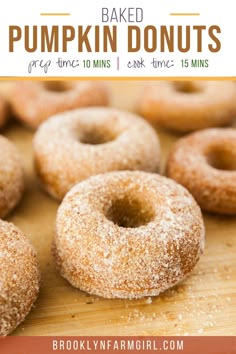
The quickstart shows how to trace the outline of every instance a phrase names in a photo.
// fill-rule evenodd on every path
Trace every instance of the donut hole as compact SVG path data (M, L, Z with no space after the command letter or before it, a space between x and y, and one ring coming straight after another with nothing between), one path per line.
M44 88L48 91L57 92L63 92L68 91L72 89L72 84L70 82L58 81L45 81L43 84Z
M154 213L152 209L148 203L144 203L144 201L136 198L131 198L126 197L118 199L113 201L111 206L108 210L106 214L107 219L111 221L115 224L121 227L128 228L136 228L147 224L152 221L154 217Z
M214 168L220 170L232 171L236 170L236 155L233 151L222 146L215 146L207 155L207 160L210 165Z
M106 128L102 127L104 128L97 127L96 129L94 128L89 129L85 130L81 136L79 137L79 141L84 144L95 145L104 144L113 141L116 137L116 135L112 132Z
M180 92L178 93L191 94L200 92L200 88L196 85L196 83L189 81L176 81L178 82L173 82L174 87L175 91Z

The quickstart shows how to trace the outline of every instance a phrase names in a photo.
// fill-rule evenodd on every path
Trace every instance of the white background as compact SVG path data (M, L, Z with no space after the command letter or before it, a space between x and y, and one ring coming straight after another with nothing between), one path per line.
M82 0L42 0L33 2L28 0L8 0L1 9L0 32L0 77L7 77L90 77L236 77L236 54L234 37L236 30L233 1L221 1L203 0L199 1L185 0L157 0L153 1L149 0ZM208 52L207 44L212 42L205 33L203 39L204 52L200 53L196 52L196 34L191 41L191 52L185 53L179 53L177 49L174 53L162 53L158 51L154 53L146 53L143 49L136 53L127 53L127 25L135 25L135 23L101 23L101 11L102 7L114 8L137 7L143 8L144 14L144 21L136 24L142 28L148 25L154 25L158 29L160 25L184 25L204 25L208 27L212 25L218 25L222 32L219 36L221 43L221 50L217 53ZM33 53L27 53L24 48L24 41L22 40L16 43L14 53L9 53L9 25L25 26L42 25L71 25L75 27L79 25L117 25L118 39L118 53L78 53L76 41L68 43L68 53L40 53L40 37L39 41L39 49ZM110 69L104 68L97 68L83 69L81 65L77 69L69 68L60 69L55 63L59 57L66 60L77 60L81 62L85 59L110 59L112 64ZM209 63L209 68L181 68L181 59L208 59ZM174 60L174 67L170 69L153 69L150 64L153 58L160 60ZM47 73L40 67L34 68L30 74L28 70L28 65L33 60L52 61ZM143 58L147 67L141 69L129 69L127 65L128 61ZM39 14L44 13L62 13L70 13L70 16L62 16L44 17ZM200 16L170 16L170 13L200 13ZM117 70L117 56L120 63L119 70Z

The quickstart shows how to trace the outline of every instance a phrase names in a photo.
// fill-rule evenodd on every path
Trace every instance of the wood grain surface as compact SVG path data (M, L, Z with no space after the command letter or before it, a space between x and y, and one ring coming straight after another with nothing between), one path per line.
M33 167L32 139L34 134L13 120L6 127L2 133L17 145L24 163L26 178L26 190L21 203L10 216L7 220L14 222L28 237L37 250L42 274L42 283L39 297L33 309L27 318L12 335L184 335L236 335L236 218L204 214L206 229L206 247L205 252L192 274L183 282L159 296L137 300L109 300L89 295L74 288L56 272L51 254L51 243L58 203L42 191L35 175ZM111 90L112 105L123 109L134 110L135 102L140 94L140 89L144 82L115 81L117 82L107 82ZM163 167L170 147L180 137L160 130L159 134L162 148ZM6 91L11 83L1 83L1 91Z

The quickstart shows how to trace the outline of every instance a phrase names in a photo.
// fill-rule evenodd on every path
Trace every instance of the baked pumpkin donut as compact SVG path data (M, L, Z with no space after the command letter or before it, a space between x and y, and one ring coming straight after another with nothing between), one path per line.
M186 187L192 194L202 209L206 211L224 214L236 214L236 130L232 128L218 128L213 129L208 129L194 133L179 140L174 146L170 154L167 164L167 175Z
M64 113L53 117L41 125L35 136L34 141L35 164L37 173L45 188L55 198L62 199L72 186L84 179L93 175L115 170L143 170L153 172L157 172L159 168L160 158L160 149L159 140L154 130L145 121L134 114L110 108L101 108L97 107L80 109Z
M5 100L1 95L0 97L0 129L3 126L6 121L7 117L7 104Z
M35 129L44 121L53 115L59 113L69 110L86 106L104 106L108 104L108 93L106 87L101 82L87 81L20 81L13 84L12 88L9 93L9 100L13 110L13 112L24 124L33 129Z
M161 82L150 83L143 92L138 104L138 113L144 117L152 124L168 129L179 132L189 132L206 128L230 125L236 117L236 91L234 82L210 81L186 81L182 82L168 81L159 81Z
M86 292L108 298L138 298L146 296L155 296L177 283L190 273L197 262L204 247L204 239L205 231L200 209L193 198L187 190L173 181L159 175L140 171L118 171L94 176L78 184L71 189L64 199L58 210L53 250L57 267L61 274L65 278L74 286Z
M22 164L18 153L15 147L9 140L2 136L0 136L0 199L0 218L4 217L17 205L20 200L23 193L24 187L24 176Z
M0 220L0 335L5 336L14 330L25 318L30 311L39 291L40 275L35 251L27 239L20 230L10 223Z

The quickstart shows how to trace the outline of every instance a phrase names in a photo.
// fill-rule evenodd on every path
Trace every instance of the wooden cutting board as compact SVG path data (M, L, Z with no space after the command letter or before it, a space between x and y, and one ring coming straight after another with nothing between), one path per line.
M40 294L35 306L25 321L17 329L12 335L163 335L236 335L236 217L223 217L204 214L206 229L206 250L199 263L191 275L183 282L159 296L137 300L109 300L90 295L73 288L56 272L51 255L51 243L58 204L41 190L35 175L32 160L32 143L33 133L15 122L11 122L2 133L16 144L22 156L24 162L26 177L26 189L22 202L7 220L13 222L24 231L37 250L42 274L42 284ZM132 110L144 82L132 81L107 82L111 89L112 105L120 108ZM163 167L170 148L179 136L159 130L163 157ZM1 82L1 91L6 91L10 84Z

